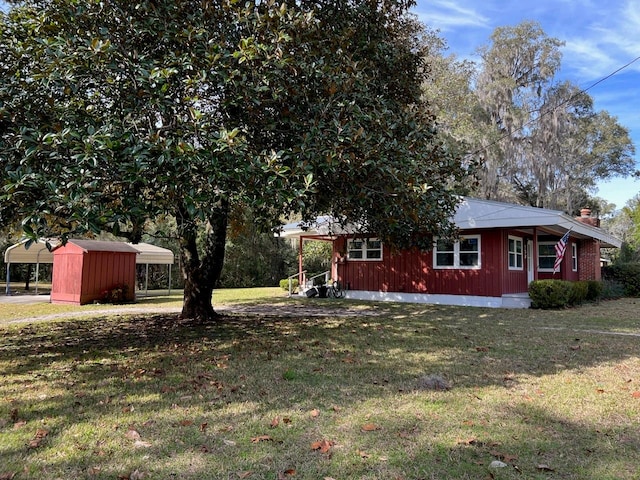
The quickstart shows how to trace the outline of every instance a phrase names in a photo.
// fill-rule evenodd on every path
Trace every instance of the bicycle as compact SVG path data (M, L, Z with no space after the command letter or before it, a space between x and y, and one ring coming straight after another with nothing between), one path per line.
M340 299L345 297L346 295L346 290L342 288L342 287L340 283L341 282L335 281L328 287L327 292L327 296L331 298L335 298Z

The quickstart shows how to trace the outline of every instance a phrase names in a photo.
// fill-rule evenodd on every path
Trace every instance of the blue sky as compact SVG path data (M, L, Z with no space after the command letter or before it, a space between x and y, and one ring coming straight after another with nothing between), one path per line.
M449 45L449 52L470 60L479 60L474 53L478 46L487 44L492 31L499 26L515 25L525 20L534 20L539 22L546 34L564 41L562 69L558 76L558 80L569 80L582 88L587 88L640 56L640 2L635 0L483 0L417 0L417 5L413 10L423 22L433 28L438 29ZM606 110L618 119L620 124L629 129L637 149L636 162L640 169L640 60L629 67L589 90L597 110ZM615 204L620 208L631 198L640 193L640 181L631 178L614 180L599 184L598 195ZM6 9L6 4L0 0L0 8Z
M497 26L513 26L525 20L536 20L548 36L557 38L565 43L561 71L557 76L557 80L568 80L584 89L589 87L640 56L640 1L631 0L512 0L417 0L417 5L413 10L425 24L439 31L449 44L449 52L459 57L475 61L479 59L475 53L477 47L488 44L490 35ZM630 66L587 91L594 100L596 110L606 110L628 129L636 146L636 164L640 169L640 59ZM599 184L597 195L621 208L631 198L640 193L640 181L631 178L614 180Z

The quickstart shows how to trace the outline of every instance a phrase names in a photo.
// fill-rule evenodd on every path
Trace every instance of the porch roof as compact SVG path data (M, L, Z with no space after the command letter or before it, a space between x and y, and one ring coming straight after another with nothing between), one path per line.
M455 224L461 231L475 229L509 228L522 229L542 228L550 233L561 236L570 229L574 237L581 238L592 238L600 241L603 247L612 247L619 248L622 243L619 239L601 229L582 222L560 211L513 204L501 202L464 197L457 209L453 220ZM303 225L299 222L288 223L281 228L280 236L286 238L314 237L327 238L343 234L352 234L358 231L356 227L343 229L329 216L320 216L312 225Z

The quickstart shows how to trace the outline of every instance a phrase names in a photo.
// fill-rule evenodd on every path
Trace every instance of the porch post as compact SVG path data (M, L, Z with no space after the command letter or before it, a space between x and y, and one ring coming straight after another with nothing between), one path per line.
M303 262L303 238L301 235L299 238L299 251L298 255L299 267L299 289L302 289L304 286ZM301 291L303 290L298 290Z
M533 226L533 249L532 253L533 259L533 277L534 281L538 281L538 236L537 227Z

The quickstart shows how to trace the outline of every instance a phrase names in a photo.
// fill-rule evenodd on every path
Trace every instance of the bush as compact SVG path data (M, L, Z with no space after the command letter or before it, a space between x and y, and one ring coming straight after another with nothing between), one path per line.
M529 286L529 295L532 301L532 308L548 309L561 308L579 305L588 300L592 301L601 297L603 289L602 283L595 281L577 281L573 282L560 280L540 280L532 282Z
M289 291L289 279L283 279L279 281L279 285L283 290L288 291ZM299 280L297 279L291 279L291 291L293 292L297 289L299 284Z
M102 292L101 299L102 303L121 304L131 301L128 296L129 289L128 285L124 284L120 284Z
M586 282L588 287L587 292L586 301L596 301L600 299L603 295L604 287L603 282L599 281L591 280Z
M532 301L532 308L549 309L565 307L571 304L572 294L572 286L571 282L560 280L538 280L530 283L529 288L529 295Z
M582 303L587 299L589 288L587 281L576 281L574 282L570 282L571 286L569 300L569 305L573 306L578 305Z
M604 267L602 270L603 278L608 281L619 282L623 287L624 291L624 295L634 297L640 296L640 263L617 263L612 265Z
M613 299L618 299L624 297L625 291L623 284L617 281L611 280L603 280L602 285L602 291L601 298L610 300Z

